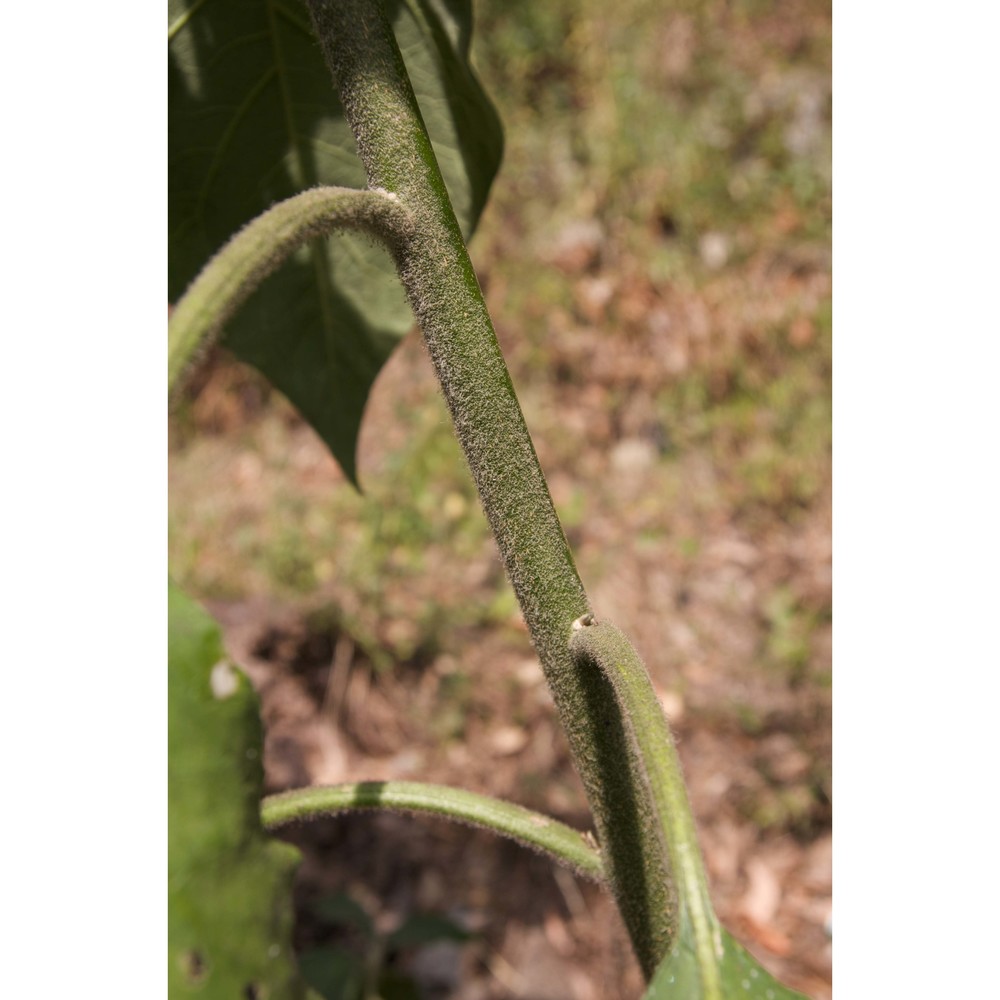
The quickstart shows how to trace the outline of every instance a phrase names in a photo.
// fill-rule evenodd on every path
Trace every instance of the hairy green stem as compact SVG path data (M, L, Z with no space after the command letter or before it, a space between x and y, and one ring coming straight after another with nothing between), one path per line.
M690 809L680 761L667 721L644 664L624 634L610 622L597 623L590 614L575 622L570 648L581 670L600 671L610 682L626 722L631 752L641 767L657 816L665 853L669 860L680 908L680 919L690 921L705 1000L721 998L718 963L722 956L722 932L712 906L694 820Z
M313 20L372 186L395 193L414 219L412 236L393 250L398 271L420 325L477 488L550 687L593 813L607 876L645 975L650 977L673 940L677 916L652 805L640 770L628 750L628 739L617 700L602 672L577 670L568 646L572 623L590 608L548 491L395 39L381 4L375 0L308 0Z
M315 238L326 236L338 229L362 230L388 247L391 253L409 235L411 218L394 195L378 190L363 191L339 187L316 187L277 204L239 230L205 266L173 309L168 328L168 392L175 395L184 374L189 373L198 357L203 357L226 323L267 276L275 271L296 249Z
M262 805L262 821L265 827L273 829L290 822L364 809L430 814L476 826L512 839L591 880L604 882L604 874L600 854L588 842L584 835L560 822L512 803L451 787L417 782L385 781L299 789L264 798Z

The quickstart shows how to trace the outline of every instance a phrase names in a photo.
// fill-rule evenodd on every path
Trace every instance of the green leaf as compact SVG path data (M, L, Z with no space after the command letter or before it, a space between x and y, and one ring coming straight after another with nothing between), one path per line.
M413 978L405 974L390 969L382 972L379 976L377 986L379 1000L422 1000L422 995Z
M782 985L724 930L719 929L721 954L717 962L718 977L721 992L710 994L706 988L695 948L694 937L688 922L682 919L680 929L672 949L656 971L643 1000L751 1000L807 1000L804 996Z
M389 936L388 943L392 946L400 948L413 948L441 941L463 942L469 940L471 935L451 920L439 914L425 913L411 916Z
M318 993L326 1000L362 1000L364 994L365 966L362 958L344 949L336 948L315 948L302 953L299 960L303 976Z
M174 1000L185 996L301 998L307 995L292 954L292 879L299 858L297 850L264 834L258 814L262 787L261 728L256 697L247 680L226 660L218 627L200 607L171 585L169 592L168 763L169 826L168 833L168 898L169 996Z
M362 906L346 893L337 893L321 898L312 907L313 913L325 922L332 925L354 929L368 939L375 937L375 930L371 918Z
M365 187L365 174L304 6L296 0L169 0L169 298L174 303L206 262L235 231L277 201L319 184ZM229 324L226 343L241 358L259 369L292 400L326 442L348 475L356 480L355 445L362 412L372 382L413 319L387 254L358 236L346 235L305 247L264 283ZM467 238L479 218L500 160L503 136L496 112L470 69L471 0L397 0L386 5L457 215Z

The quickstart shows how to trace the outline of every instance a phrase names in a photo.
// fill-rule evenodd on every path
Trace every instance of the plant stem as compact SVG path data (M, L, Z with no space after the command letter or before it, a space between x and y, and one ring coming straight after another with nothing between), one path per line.
M431 814L473 825L515 840L590 879L599 882L605 881L600 854L588 844L583 834L553 819L511 803L456 788L416 782L386 781L300 789L264 798L262 805L262 823L270 830L290 822L361 809L372 809Z
M394 194L372 190L363 191L339 187L317 187L278 203L238 231L205 266L176 305L168 324L168 392L174 396L184 375L191 372L194 361L203 356L228 321L264 279L275 271L296 249L315 238L326 236L338 229L362 230L392 249L404 239L412 222Z
M697 961L706 998L721 997L718 966L722 953L721 927L713 910L695 825L688 801L681 765L667 721L644 664L621 630L608 622L597 624L591 616L586 616L577 623L569 644L582 670L599 670L610 680L626 722L632 751L640 763L657 813L664 849L670 860L671 872L676 884L682 920L690 920Z
M484 301L383 5L375 0L308 0L315 25L371 185L395 193L414 219L413 235L394 251L397 268L423 333L475 483L548 681L594 816L608 878L647 979L667 952L676 926L676 909L653 808L641 770L628 752L628 737L610 684L600 671L578 671L569 649L572 622L590 609L522 415Z

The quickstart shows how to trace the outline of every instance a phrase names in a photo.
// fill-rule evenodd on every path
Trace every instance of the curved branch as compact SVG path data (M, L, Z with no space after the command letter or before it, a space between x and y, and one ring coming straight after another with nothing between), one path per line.
M625 635L615 626L607 622L598 624L590 614L576 620L570 643L571 652L582 670L599 670L609 681L619 704L629 738L629 748L646 780L648 793L656 811L663 852L671 870L678 897L681 921L689 920L706 998L722 997L717 963L723 952L722 931L711 904L706 875L694 821L688 801L681 765L668 723L645 666Z
M235 234L205 266L174 308L169 322L168 391L173 397L184 374L191 370L193 361L204 353L228 321L265 278L276 270L296 249L311 240L344 228L363 231L383 244L394 256L412 232L412 219L395 194L379 190L360 190L338 187L316 187L274 205Z
M262 823L270 830L288 823L362 809L379 809L399 812L428 813L482 828L512 839L593 881L604 882L604 874L600 855L588 842L586 836L560 822L517 805L464 790L433 784L399 781L372 782L305 788L266 797L262 804Z

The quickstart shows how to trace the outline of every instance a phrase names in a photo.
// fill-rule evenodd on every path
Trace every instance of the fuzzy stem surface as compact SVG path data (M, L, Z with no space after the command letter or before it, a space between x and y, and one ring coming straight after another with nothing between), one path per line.
M537 652L593 812L607 876L645 975L650 978L672 942L677 916L652 805L642 775L630 754L621 710L608 681L600 671L578 671L568 646L573 621L590 609L518 403L487 309L391 28L378 0L308 0L310 11L371 185L395 193L415 221L411 237L393 250L400 277L419 322L461 444Z
M257 287L297 249L309 241L341 229L362 230L392 250L410 230L411 220L395 196L379 191L327 186L314 188L276 204L243 227L208 262L177 303L168 323L168 392L174 396L183 378L219 335L225 325Z
M598 623L586 615L577 624L570 641L571 650L582 670L600 670L610 682L627 726L630 748L644 774L650 797L655 806L664 853L668 857L677 894L681 919L690 922L706 1000L717 1000L722 996L718 965L723 949L721 928L713 909L695 824L688 800L681 764L668 723L645 666L624 633L610 622Z
M583 834L556 820L514 804L461 789L419 782L387 781L358 783L294 790L265 798L262 804L262 822L269 830L293 822L355 810L383 810L434 815L479 827L516 841L549 857L556 862L593 881L604 882L604 874L600 854L587 841Z

